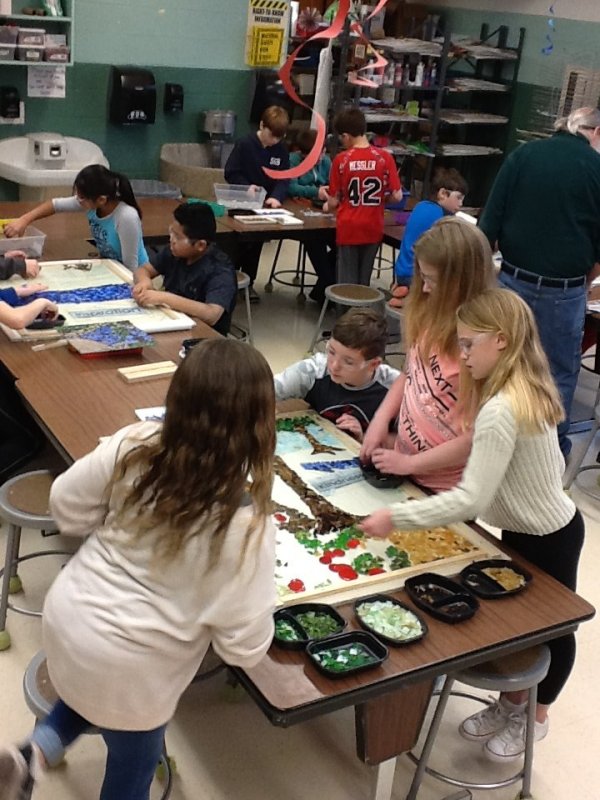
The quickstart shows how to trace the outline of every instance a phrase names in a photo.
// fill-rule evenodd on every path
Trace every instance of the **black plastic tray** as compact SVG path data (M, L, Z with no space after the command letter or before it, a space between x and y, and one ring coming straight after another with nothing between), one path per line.
M433 573L424 573L405 581L405 589L415 605L425 611L438 620L452 624L470 619L479 607L479 603L476 597L467 589L452 579Z
M65 317L59 314L56 318L52 319L51 318L39 317L35 318L30 324L26 326L26 330L42 330L51 329L63 326L65 322Z
M461 581L467 588L480 597L486 599L497 599L515 594L524 590L532 580L532 576L530 572L513 561L502 559L488 559L474 562L463 569L460 574ZM498 582L483 572L483 569L490 567L506 567L523 576L525 580L524 585L511 589L506 589Z
M302 625L297 619L297 615L308 612L313 612L319 614L324 614L334 619L339 626L339 630L327 636L333 636L342 632L345 628L347 624L346 620L330 605L319 603L303 603L281 609L276 612L274 616L275 621L282 617L287 620L292 619L294 624L304 637L296 641L287 641L279 639L275 637L274 642L284 649L304 649L309 642L318 640L310 637ZM321 640L326 637L320 637Z
M389 654L388 649L372 634L362 631L351 631L309 643L306 647L306 652L311 661L319 672L327 677L336 679L345 678L376 667L380 666ZM348 647L359 643L374 659L371 663L338 672L324 667L314 655L324 650L339 649Z
M385 594L374 594L357 600L354 605L354 611L360 625L369 632L385 643L395 647L409 645L421 640L428 632L428 626L421 616L410 607L393 597ZM362 604L377 601L391 603L408 611L415 616L421 627L421 633L406 639L399 639L391 637L379 632L364 621L359 612L359 608Z
M360 463L360 466L364 479L371 485L378 489L397 488L404 480L404 476L384 473L379 470L371 463L367 464Z

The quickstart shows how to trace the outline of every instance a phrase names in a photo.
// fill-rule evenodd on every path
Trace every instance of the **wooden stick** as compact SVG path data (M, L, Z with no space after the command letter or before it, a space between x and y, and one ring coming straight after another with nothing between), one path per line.
M172 361L163 361L131 367L118 368L117 372L126 382L130 383L153 378L161 378L173 374L178 366Z
M65 346L68 344L68 340L63 338L51 342L33 345L31 349L35 352L37 352L57 348Z

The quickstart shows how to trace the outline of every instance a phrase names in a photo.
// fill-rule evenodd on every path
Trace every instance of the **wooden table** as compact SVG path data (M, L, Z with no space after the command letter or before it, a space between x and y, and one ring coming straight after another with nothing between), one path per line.
M167 360L179 361L179 352L183 338L200 337L219 337L212 328L199 321L191 331L155 334L156 346L144 349L142 354L137 356L94 359L84 359L64 347L36 352L32 351L30 343L10 341L0 332L0 359L15 378L17 388L32 414L55 447L69 463L91 451L97 444L100 436L110 435L120 428L136 421L135 408L163 405L171 376L127 384L117 373L117 368Z
M467 668L496 656L502 656L549 640L575 630L578 624L593 617L595 610L590 604L532 565L528 565L534 580L525 592L501 600L481 601L480 609L470 621L449 626L424 614L430 631L422 641L408 647L390 648L390 656L382 666L347 679L330 680L320 675L302 652L283 650L273 645L265 658L256 667L246 670L235 669L239 679L271 722L284 727L354 705L358 757L367 764L378 766L374 798L388 800L397 756L411 749L416 743L430 697L434 677ZM358 628L353 612L353 604L345 603L336 608L349 621L348 629ZM412 605L402 590L392 593L395 597Z
M58 213L34 222L33 226L47 234L46 247L50 239L69 240L73 241L90 238L90 231L86 214L82 212L76 212ZM138 203L142 211L142 223L145 236L168 236L168 227L172 221L172 211L179 205L179 201L165 198L140 198ZM17 217L36 207L40 203L20 201L0 202L0 218L4 219ZM47 259L46 250L43 255Z

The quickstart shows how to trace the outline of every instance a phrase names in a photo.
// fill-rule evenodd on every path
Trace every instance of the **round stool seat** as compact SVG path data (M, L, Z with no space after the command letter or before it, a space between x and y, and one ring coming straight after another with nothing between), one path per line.
M23 689L27 706L38 720L44 719L48 714L58 699L49 677L46 658L44 651L39 651L32 659L26 669L23 680Z
M550 665L550 652L547 646L541 645L517 653L491 660L454 675L455 680L480 689L495 691L508 692L525 690L540 683L546 676Z
M19 475L5 482L0 488L0 516L8 522L18 526L43 530L52 529L55 525L49 510L49 495L54 476L48 470L40 470Z
M23 688L26 704L37 720L43 720L50 712L55 703L59 699L50 680L45 653L42 651L38 651L27 666L23 680ZM174 763L167 754L165 746L157 768L157 776L166 784L160 800L168 800L171 793ZM99 733L98 729L91 727L85 733L93 735Z
M384 294L380 290L367 286L351 284L333 284L325 289L325 295L330 301L350 306L360 306L374 304L382 302L385 298Z
M236 272L237 282L237 286L238 290L243 290L250 287L250 278L247 274L243 272L238 270Z

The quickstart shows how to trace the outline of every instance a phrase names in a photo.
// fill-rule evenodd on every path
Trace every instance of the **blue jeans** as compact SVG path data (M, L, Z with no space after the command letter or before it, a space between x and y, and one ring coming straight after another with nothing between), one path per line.
M84 732L97 731L103 738L108 749L105 773L99 800L148 800L150 788L156 768L164 748L165 725L149 731L123 731L95 728L85 719L59 699L44 722L37 725L30 739L39 747L50 766L58 764L62 759L66 748L70 745Z
M565 412L565 420L558 425L559 442L562 453L566 457L571 449L571 443L567 435L569 427L571 408L581 364L581 347L586 308L586 284L574 287L549 287L527 282L505 272L501 271L499 277L500 283L518 294L532 308L537 324L542 344L549 361L551 370L562 399Z

